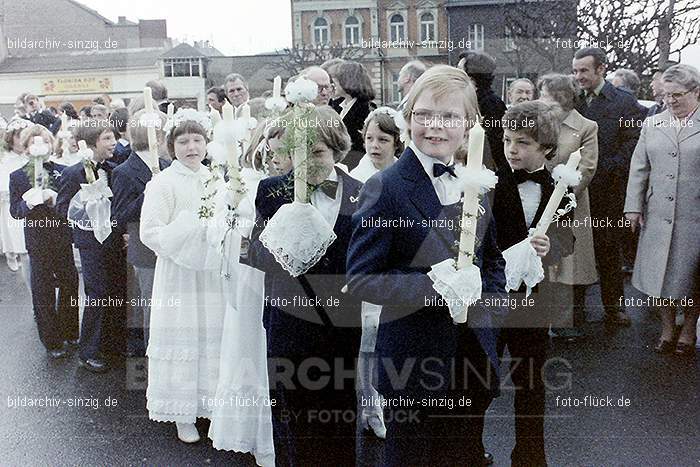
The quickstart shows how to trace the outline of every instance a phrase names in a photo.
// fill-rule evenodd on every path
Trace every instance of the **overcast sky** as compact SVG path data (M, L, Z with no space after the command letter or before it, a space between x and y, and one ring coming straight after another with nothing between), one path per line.
M132 0L78 0L113 21L117 21L118 16L124 16L133 21L140 19L166 19L169 37L186 41L202 40L211 40L212 44L226 55L247 55L272 51L290 46L292 42L291 27L291 0L198 0L193 2ZM700 68L700 45L693 45L682 52L683 62ZM677 61L677 54L673 54L672 59Z

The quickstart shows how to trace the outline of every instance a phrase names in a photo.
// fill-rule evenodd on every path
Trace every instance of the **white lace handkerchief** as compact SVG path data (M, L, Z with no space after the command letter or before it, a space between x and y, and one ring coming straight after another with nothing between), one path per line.
M305 273L321 259L336 237L333 229L318 210L312 204L295 202L283 205L269 221L260 236L260 242L272 253L276 260L293 278Z
M542 261L531 244L529 236L527 238L505 250L502 254L506 262L505 270L506 286L506 291L518 290L524 282L526 286L526 297L530 295L532 288L544 279L544 271Z
M470 264L461 269L456 269L456 263L454 259L448 259L434 265L428 273L429 278L433 281L433 287L441 296L447 305L454 323L459 324L467 322L467 310L468 306L473 304L481 298L482 287L481 272L479 268L474 264Z

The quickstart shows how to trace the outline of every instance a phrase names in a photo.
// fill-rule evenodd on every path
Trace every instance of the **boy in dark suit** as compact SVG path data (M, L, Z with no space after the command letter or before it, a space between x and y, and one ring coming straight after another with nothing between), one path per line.
M504 140L504 153L509 166L501 168L497 173L499 179L494 196L494 214L499 248L503 251L527 238L529 229L537 226L556 184L545 167L545 159L555 155L559 131L558 109L536 100L512 106L503 116ZM533 290L534 307L518 306L508 316L498 338L498 351L501 358L507 345L513 363L511 376L515 389L515 412L516 444L511 454L512 466L546 466L544 446L544 421L545 387L542 375L548 340L548 306L542 295L541 284ZM572 252L573 243L570 229L558 228L555 222L549 228L550 235L532 235L531 241L532 246L545 263L555 264L559 258ZM516 292L520 305L525 285Z
M85 230L86 226L73 225L73 240L80 253L86 300L81 327L79 362L82 367L91 372L101 373L109 370L100 350L109 350L115 353L124 353L124 317L125 313L124 292L126 288L126 274L122 238L114 228L109 236L100 244L92 230ZM111 158L116 141L113 129L106 121L87 120L77 129L76 136L77 141L84 140L93 153L93 171L96 180L99 176L106 176L109 182L115 165L107 160ZM83 164L77 164L64 169L57 202L57 211L62 217L67 218L70 202L87 181Z
M150 168L153 156L149 151L146 127L139 124L139 119L146 111L142 110L135 113L130 119L128 128L132 151L127 159L113 170L112 174L113 204L112 217L116 222L116 229L127 241L127 263L133 266L140 291L137 298L142 315L143 329L143 349L137 349L136 339L130 329L130 352L144 353L148 343L148 331L150 319L150 308L148 304L151 299L156 258L155 254L140 241L139 231L141 208L143 203L145 187L153 175ZM158 148L166 150L163 131L157 128ZM161 171L170 165L170 160L158 159ZM160 113L161 129L165 124L165 114Z
M315 109L309 119L322 122L316 129L317 139L309 154L307 183L311 184L310 201L332 227L337 237L317 263L301 276L293 277L281 267L259 239L266 224L283 205L293 201L294 172L260 181L256 198L256 221L252 232L248 260L252 266L265 272L265 295L264 324L266 328L271 397L277 402L272 408L276 461L278 465L317 465L322 458L322 464L338 466L355 466L355 421L356 415L355 378L355 361L359 351L361 327L361 302L341 292L345 282L347 252L351 233L351 216L357 208L361 183L334 166L350 150L351 140L339 116L327 105Z
M456 256L462 207L462 186L454 171L454 153L463 145L478 111L476 92L467 74L453 67L436 65L419 77L411 89L403 114L409 125L411 144L395 164L370 178L363 188L359 209L353 217L353 234L348 253L348 285L350 293L367 302L382 305L377 342L379 357L379 392L388 402L404 401L389 419L385 449L384 466L422 465L481 465L485 462L482 437L484 412L498 389L498 360L491 312L502 310L482 305L469 305L467 325L455 325L444 301L434 288L428 273L433 265ZM496 245L495 225L484 200L484 214L479 217L476 230L478 241L475 265L481 270L482 298L505 294L504 260Z
M57 214L55 207L56 199L56 192L64 167L51 161L47 161L43 163L44 176L48 178L43 194L43 202L36 205L22 198L33 187L28 172L35 169L32 162L10 174L10 211L13 218L25 220L24 233L30 264L32 301L40 339L51 358L61 358L68 355L68 344L78 341L78 277L73 258L70 231L64 218ZM53 138L44 126L35 126L22 131L23 147L27 147L35 136L42 136L47 144L53 148ZM56 293L58 287L58 299Z

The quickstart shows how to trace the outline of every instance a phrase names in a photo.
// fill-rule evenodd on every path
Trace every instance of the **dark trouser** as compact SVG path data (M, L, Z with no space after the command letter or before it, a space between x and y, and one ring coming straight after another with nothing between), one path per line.
M107 351L117 353L125 351L126 332L124 295L126 288L126 266L123 251L110 245L104 245L97 247L80 248L80 255L85 292L87 303L84 309L80 338L80 357L84 359L97 358L100 351Z
M76 340L78 336L79 308L78 303L79 297L78 288L79 284L77 271L74 264L71 250L64 251L58 249L49 256L45 253L29 253L31 272L31 290L34 313L41 342L47 350L57 349L61 347L64 340ZM58 298L56 293L58 287Z
M139 301L143 306L141 307L143 318L143 336L144 350L147 348L149 339L150 315L153 285L154 275L155 268L151 268L134 266L134 269L140 292L139 293Z
M606 313L613 313L620 310L620 299L624 296L622 265L622 227L618 226L618 221L623 218L622 208L616 209L612 204L617 202L615 198L619 196L624 200L624 194L617 193L614 189L602 192L608 194L609 198L595 199L593 187L590 191L591 195L591 215L601 225L594 225L592 229L596 262L600 279L601 297ZM605 225L607 220L612 221L612 226ZM604 189L596 188L599 192Z
M410 370L425 376L416 378L418 386L410 383L409 391L386 391L383 395L387 401L398 401L400 397L414 399L414 403L385 410L387 430L383 465L392 467L422 465L459 466L480 466L484 464L484 448L482 439L485 413L493 398L497 378L493 367L472 330L466 326L461 326L459 340L462 353L450 361L446 362L430 357L419 359ZM401 374L407 361L386 361L386 357L381 357L379 364L384 366L385 373L391 364ZM449 382L433 376L437 366L450 368ZM432 391L432 384L441 383L441 388ZM453 405L440 406L443 400ZM467 401L471 404L460 405L460 401ZM426 406L421 400L436 406Z
M542 371L546 360L548 337L546 328L502 328L498 340L498 353L502 357L505 346L509 349L510 361L502 359L501 367L504 373L509 371L515 391L514 405L515 419L516 444L511 454L512 466L546 466L544 439L545 388Z
M357 403L354 380L347 379L336 388L332 363L329 371L320 371L312 366L307 373L308 377L298 378L297 372L313 360L320 360L312 357L284 359L286 365L292 363L296 374L291 380L293 387L285 387L285 382L279 380L270 391L271 398L277 402L272 409L276 465L281 466L290 466L329 465L355 467ZM348 370L353 368L354 362L348 360L343 367ZM274 368L276 359L269 359L269 365ZM327 373L331 378L324 377Z

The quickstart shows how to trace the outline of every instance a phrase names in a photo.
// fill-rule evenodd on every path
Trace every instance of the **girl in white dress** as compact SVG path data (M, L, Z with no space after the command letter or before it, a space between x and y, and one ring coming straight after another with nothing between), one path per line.
M373 385L376 362L375 348L381 309L380 305L362 302L362 334L358 367L358 384L361 399L359 423L363 430L371 430L380 438L385 438L386 434L381 403L381 397ZM388 107L380 107L369 114L365 121L362 132L365 150L365 154L359 162L357 167L351 171L350 175L364 183L375 174L391 165L398 160L396 156L402 153L404 148L400 138L400 117L398 112Z
M0 243L8 265L11 271L15 272L19 269L20 263L26 263L26 249L22 222L13 219L10 214L9 180L11 173L26 165L27 157L22 154L23 150L20 141L20 134L23 129L34 125L30 121L18 118L12 120L7 126L4 138L6 152L0 154Z
M166 135L168 149L174 160L172 164L154 177L146 186L141 216L140 235L142 242L157 254L151 308L151 326L147 354L149 365L147 394L147 408L152 421L175 422L179 440L190 443L200 440L195 424L197 417L211 418L218 377L220 349L225 306L220 269L221 256L208 244L206 224L199 219L198 212L205 189L204 182L209 176L209 170L201 164L206 152L208 117L202 115L195 121L176 114L173 121L175 126Z
M249 237L254 219L255 194L260 180L267 177L266 168L273 170L269 160L270 152L269 139L280 134L277 126L268 126L263 121L251 137L252 143L242 162L241 174L244 180L247 192L245 201L249 208L249 219L240 219L237 229L230 233L226 240L230 245L226 252L228 277L223 280L228 302L222 338L218 388L208 435L216 449L249 452L254 455L257 464L264 467L274 467L275 461L271 408L269 404L269 388L267 371L266 336L262 321L264 302L264 272L239 262L239 253L242 258L246 255L248 239L244 238L241 246L241 236ZM216 202L217 209L223 203Z

